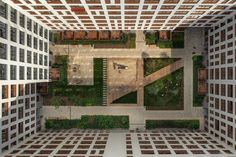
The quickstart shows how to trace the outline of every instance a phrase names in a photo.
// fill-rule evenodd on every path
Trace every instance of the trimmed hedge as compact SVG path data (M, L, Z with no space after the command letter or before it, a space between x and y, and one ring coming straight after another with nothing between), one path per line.
M194 56L192 57L193 63L193 106L196 107L201 107L205 96L203 95L199 95L198 92L198 70L205 67L203 65L202 63L204 58L202 57L204 56Z
M125 95L120 98L117 99L112 102L112 103L116 104L120 103L123 104L121 103L126 104L136 104L137 102L137 91L133 92L132 92Z
M93 129L105 129L122 128L129 128L129 117L127 116L107 116L109 115L104 116L100 116L94 115L96 116L82 116L80 124L81 126L81 128L86 129L88 128Z
M127 116L118 116L100 115L96 115L92 116L86 115L87 116L82 116L81 119L68 120L64 120L50 119L46 120L46 125L45 123L46 129L69 129L73 128L88 129L112 129L119 128L128 129L129 127L129 117Z
M173 48L184 48L184 32L172 32L172 38L173 44Z
M55 32L54 37L54 41L56 44L63 45L79 45L77 44L86 45L98 45L94 47L99 47L99 44L105 44L109 45L110 43L111 47L113 44L115 48L116 46L117 45L124 45L124 47L129 48L135 48L136 35L133 33L123 34L122 38L119 40L88 40L87 39L81 40L60 40L57 34Z
M195 129L199 129L199 120L146 120L146 129L164 128L180 128Z
M152 44L156 44L156 42L158 39L157 35L155 34L157 33L151 33L149 32L145 34L145 38L146 44L151 45Z
M157 44L159 48L173 48L173 41L169 40L158 40Z

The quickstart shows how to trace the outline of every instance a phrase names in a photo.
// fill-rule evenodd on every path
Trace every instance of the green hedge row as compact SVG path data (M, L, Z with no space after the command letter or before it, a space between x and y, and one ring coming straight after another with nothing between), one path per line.
M137 91L136 91L129 93L113 101L112 103L117 104L121 103L122 104L136 104L137 102Z
M159 48L173 48L173 41L169 40L158 40L157 44Z
M146 120L146 129L164 128L180 128L195 129L199 129L199 120Z
M193 106L196 107L201 107L205 96L203 95L199 95L198 92L198 70L205 67L203 65L202 63L204 59L203 56L194 56L192 57L193 63Z
M46 129L69 129L73 128L88 129L108 129L121 128L128 129L129 127L129 117L127 116L118 116L100 115L89 116L85 115L87 116L82 116L81 119L67 120L62 120L50 119L46 120L46 125L45 123Z

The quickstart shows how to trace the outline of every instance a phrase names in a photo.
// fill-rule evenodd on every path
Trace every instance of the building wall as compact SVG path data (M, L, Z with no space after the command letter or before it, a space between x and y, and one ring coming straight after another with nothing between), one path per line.
M209 133L213 135L222 141L236 149L236 98L236 63L236 51L235 47L236 41L236 17L235 12L233 16L229 16L218 23L213 28L209 30L209 48L208 52L209 70L208 90L209 95L208 112L209 117L208 122Z
M210 27L220 19L222 14L226 15L236 9L232 6L236 4L235 0L39 0L35 1L31 0L29 2L24 0L5 0L6 2L22 7L22 9L39 19L53 30L173 30L179 27Z
M49 31L45 28L23 14L0 1L0 153L8 149L12 146L17 144L26 138L35 133L38 125L35 122L39 120L36 116L36 112L41 109L38 104L41 104L40 96L37 93L36 87L38 82L48 82L49 64L48 57L49 59ZM36 108L39 108L37 111Z

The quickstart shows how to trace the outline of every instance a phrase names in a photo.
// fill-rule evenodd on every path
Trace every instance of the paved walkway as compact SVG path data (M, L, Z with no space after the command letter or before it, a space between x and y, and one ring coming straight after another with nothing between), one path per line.
M144 105L144 88L143 84L144 78L144 64L143 59L138 59L137 66L137 85L136 83L137 87L137 105L140 106Z

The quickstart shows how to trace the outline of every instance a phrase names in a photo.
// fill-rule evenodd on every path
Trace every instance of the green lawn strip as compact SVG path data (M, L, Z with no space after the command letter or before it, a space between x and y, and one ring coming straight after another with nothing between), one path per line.
M129 117L127 116L118 116L100 115L95 115L93 116L85 115L80 118L82 119L66 120L56 120L50 119L46 120L46 125L45 123L46 129L69 129L73 128L88 129L112 129L119 128L128 129L129 127Z
M85 86L87 85L82 86L76 85L68 85L67 80L67 62L62 64L55 64L54 66L58 67L60 68L61 76L59 81L57 81L49 83L49 94L52 96L67 96L70 101L76 105L81 106L102 105L102 100L103 94L102 96L103 80L103 62L101 58L95 58L94 61L94 85L90 86L91 85Z
M178 60L180 59L178 58L145 58L144 61L144 76L147 76L165 67L166 66L171 64L177 61Z
M116 104L114 103L119 103L123 104L121 103L128 104L136 104L137 102L137 91L133 92L132 92L125 95L120 98L113 101L112 103Z
M205 96L201 95L198 94L198 70L205 67L204 66L203 64L202 66L203 58L204 60L203 56L194 56L192 57L193 63L193 106L196 107L201 107L202 105L203 100Z
M173 48L184 48L184 32L172 32L172 38L173 44Z
M195 129L199 129L199 120L146 120L146 129L150 129L163 128L180 128Z
M145 105L147 110L182 110L183 108L183 76L184 78L183 72L183 68L180 69L174 72L169 75L162 78L144 87L144 104Z

